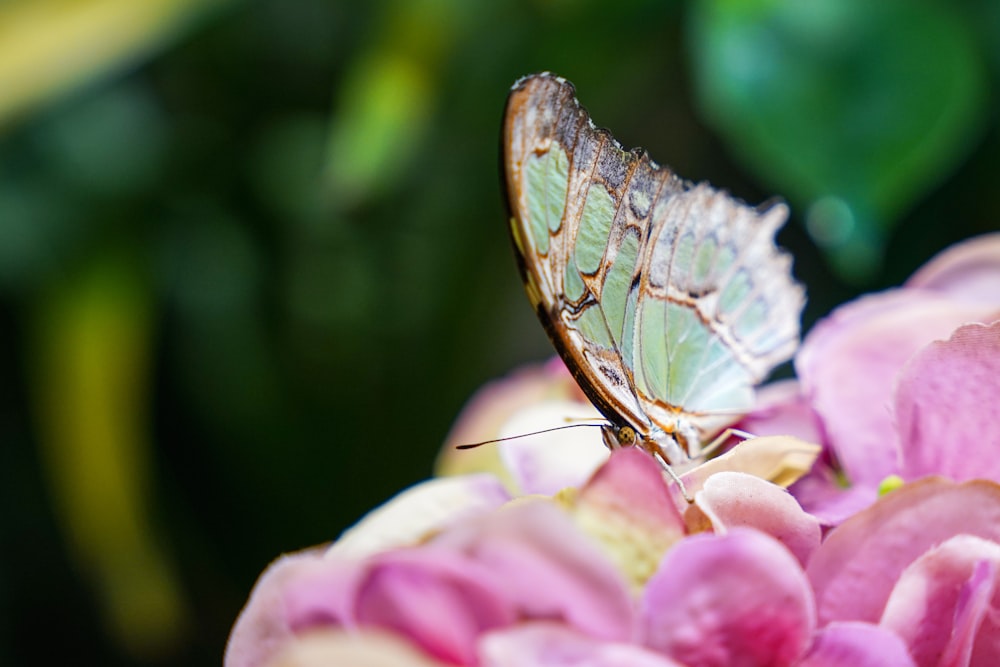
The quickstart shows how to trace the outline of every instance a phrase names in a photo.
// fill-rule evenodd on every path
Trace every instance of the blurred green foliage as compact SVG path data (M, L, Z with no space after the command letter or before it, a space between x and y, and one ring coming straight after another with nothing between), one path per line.
M499 124L507 89L521 74L548 69L571 79L597 122L693 180L709 180L754 203L778 193L791 200L794 220L782 236L810 293L809 322L860 290L895 284L945 244L998 227L996 85L1000 64L1000 12L987 0L866 3L861 0L634 0L613 4L590 0L410 1L257 0L253 3L183 0L4 0L0 2L0 414L0 664L218 664L228 630L259 571L279 553L330 540L376 504L426 475L451 422L478 384L552 352L520 289L507 235L497 167Z
M982 135L987 81L983 55L966 23L971 18L949 4L906 0L818 0L811 2L706 0L692 12L692 40L696 79L706 113L746 163L802 208L812 237L828 250L833 266L843 278L861 282L879 271L887 235L905 210L921 199L927 188L948 175Z

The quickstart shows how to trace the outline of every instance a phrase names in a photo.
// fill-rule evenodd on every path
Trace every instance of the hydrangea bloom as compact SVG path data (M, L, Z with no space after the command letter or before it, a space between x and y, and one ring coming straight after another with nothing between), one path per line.
M995 328L962 325L974 323L988 324L1000 319L1000 233L965 241L935 257L900 288L869 295L838 308L809 332L795 361L798 382L783 383L763 391L761 407L740 425L755 434L790 433L828 447L827 456L793 491L809 510L834 524L875 500L881 482L894 474L910 481L938 473L959 480L986 478L1000 481L1000 459L988 451L1000 424L996 396L1000 395L999 342Z
M524 498L471 512L447 499L479 492L501 499L483 478L459 478L458 487L442 488L440 480L418 487L357 526L353 534L327 552L314 551L282 559L263 576L233 633L227 659L230 667L267 664L317 629L346 639L354 633L388 633L407 639L426 659L444 664L475 665L587 664L722 665L747 656L746 664L796 665L812 644L816 612L803 564L820 544L819 526L780 487L737 473L720 473L710 478L685 515L677 509L657 464L639 450L623 450L615 454L572 499ZM380 533L387 514L423 514L424 508L448 504L456 511L414 545L366 550L354 546L368 530ZM689 533L706 522L714 532Z
M656 463L639 450L604 451L596 429L571 429L459 453L448 447L438 464L443 476L418 485L368 515L330 547L285 556L263 573L233 630L226 655L226 667L285 665L406 665L711 667L1000 665L1000 465L995 454L1000 414L1000 234L971 242L937 257L902 288L845 305L810 333L796 362L800 380L766 388L759 408L742 422L753 433L793 434L825 445L823 461L789 492L781 487L806 472L817 451L794 437L758 437L684 475L689 504L665 478ZM553 364L519 374L484 390L457 425L452 442L469 442L486 434L517 434L549 426L567 415L594 417L563 368ZM902 478L887 494L884 479L892 474Z

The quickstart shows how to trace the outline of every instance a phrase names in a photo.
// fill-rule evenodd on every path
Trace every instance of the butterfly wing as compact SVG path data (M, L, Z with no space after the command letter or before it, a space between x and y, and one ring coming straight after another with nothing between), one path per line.
M799 339L799 320L804 301L803 289L791 277L791 258L774 245L774 235L787 217L787 208L780 204L760 212L706 185L696 185L659 202L653 207L651 236L646 248L637 304L637 336L642 343L631 360L636 386L645 411L655 423L675 418L679 409L699 431L703 442L753 407L754 388L777 365L794 355Z
M775 248L772 236L787 215L780 205L763 214L703 185L690 186L637 150L624 151L607 131L596 128L575 98L573 86L559 77L541 73L517 82L508 100L503 133L504 171L511 214L510 227L527 293L553 343L588 397L611 422L647 432L655 425L672 433L679 418L690 419L703 435L710 435L751 406L753 386L796 349L802 293L790 276L790 259Z
M621 350L632 347L633 327L624 323L633 278L637 275L647 224L630 224L621 202L637 170L643 169L652 200L663 183L653 183L648 162L622 150L607 132L596 130L576 100L571 84L554 76L540 75L521 80L510 93L504 125L503 147L511 230L526 291L549 336L588 398L612 423L648 424L632 382Z

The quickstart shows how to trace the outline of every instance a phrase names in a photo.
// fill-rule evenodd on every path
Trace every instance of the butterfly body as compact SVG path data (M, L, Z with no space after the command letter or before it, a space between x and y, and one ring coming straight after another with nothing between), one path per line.
M555 347L590 400L609 421L604 440L611 447L636 444L677 466L699 458L703 444L753 406L754 386L797 348L803 292L790 276L791 259L774 245L774 235L788 214L783 204L760 212L704 184L689 184L639 150L625 151L607 131L596 128L575 97L573 86L559 77L543 74L524 78L512 88L504 120L504 172L511 215L510 228L527 294Z

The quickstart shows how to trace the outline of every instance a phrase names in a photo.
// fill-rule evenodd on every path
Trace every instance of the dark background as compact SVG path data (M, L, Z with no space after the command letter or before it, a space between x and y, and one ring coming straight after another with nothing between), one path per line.
M259 572L278 554L328 541L386 498L431 474L433 458L465 400L484 382L553 353L521 290L507 235L497 167L499 124L508 87L523 74L549 69L570 79L597 123L693 180L708 180L755 204L780 194L793 206L792 220L781 236L810 295L806 325L857 293L894 285L949 243L998 227L996 92L1000 56L1000 11L993 2L745 1L427 0L360 3L313 0L149 0L8 0L0 3L0 665L96 664L218 664L229 629Z

